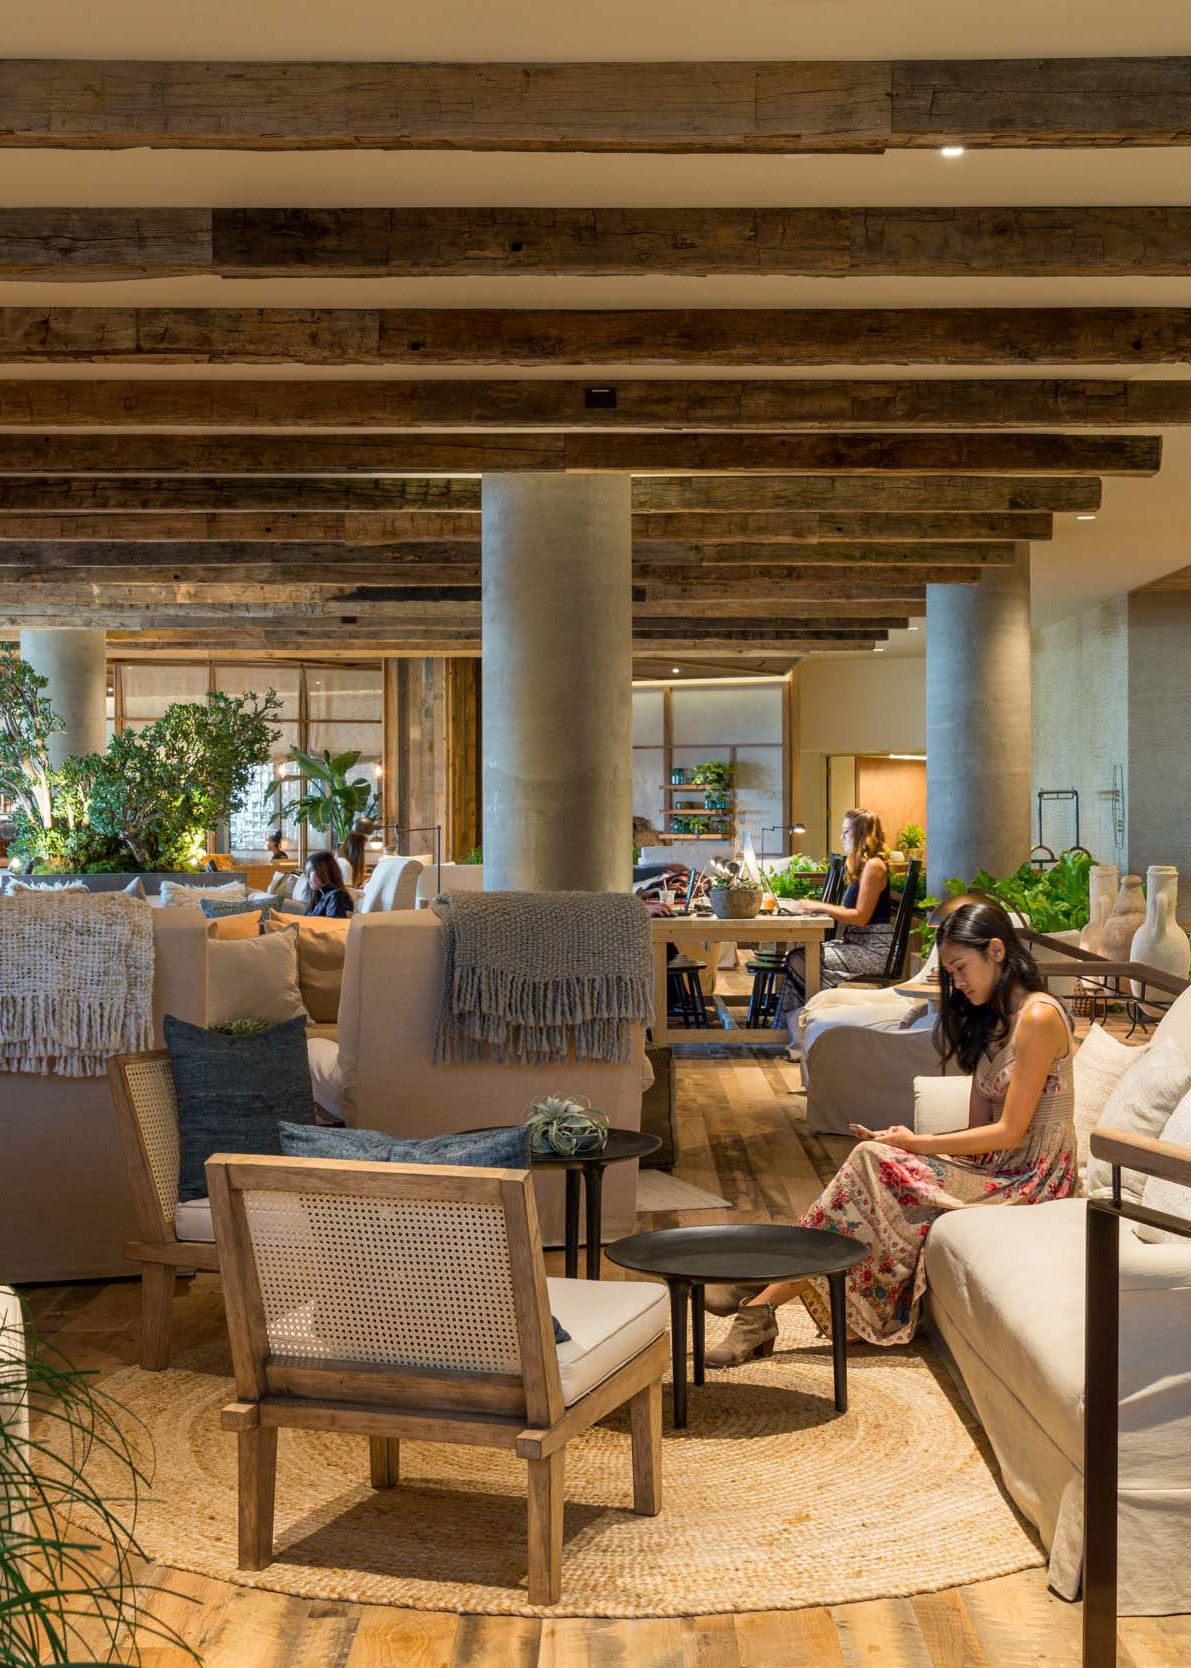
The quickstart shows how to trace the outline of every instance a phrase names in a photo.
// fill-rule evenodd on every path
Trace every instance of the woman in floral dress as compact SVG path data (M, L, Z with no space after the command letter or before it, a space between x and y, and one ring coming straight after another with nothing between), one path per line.
M848 1329L871 1344L905 1344L916 1332L925 1284L923 1249L932 1224L944 1212L967 1208L1038 1203L1070 1195L1076 1180L1071 1024L1063 1003L1043 991L1038 970L1005 912L990 901L964 903L939 926L940 1015L935 1034L943 1059L972 1074L969 1121L965 1130L930 1137L896 1125L861 1141L801 1219L801 1225L847 1234L870 1246L872 1253L845 1276ZM817 1279L752 1288L712 1288L708 1295L712 1311L736 1315L726 1342L707 1354L708 1365L729 1366L771 1351L777 1335L775 1306L799 1297L824 1331L830 1330L826 1281Z

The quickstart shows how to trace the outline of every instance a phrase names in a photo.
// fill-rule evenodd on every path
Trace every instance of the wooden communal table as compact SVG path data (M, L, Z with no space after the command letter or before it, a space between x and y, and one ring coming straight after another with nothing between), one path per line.
M723 997L713 998L721 1026L704 1028L670 1027L666 1010L666 977L667 945L673 943L681 953L698 960L701 947L712 949L723 942L766 943L806 947L806 994L808 998L820 989L821 944L834 924L829 916L802 913L794 915L760 915L751 919L722 920L712 915L655 917L651 924L654 970L655 1016L652 1032L654 1047L665 1047L676 1043L744 1047L785 1046L789 1039L770 1028L746 1028L737 1022Z

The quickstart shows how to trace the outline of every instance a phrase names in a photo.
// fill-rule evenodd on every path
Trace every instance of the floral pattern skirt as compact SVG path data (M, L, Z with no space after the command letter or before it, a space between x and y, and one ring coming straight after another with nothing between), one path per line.
M963 1160L915 1155L885 1143L865 1140L854 1149L833 1179L800 1219L801 1225L845 1234L870 1246L870 1255L845 1275L847 1326L861 1339L874 1344L908 1343L917 1329L925 1287L924 1250L932 1223L946 1211L990 1205L1022 1205L1063 1198L1072 1192L1076 1177L1074 1130L1063 1123L1046 1138L1039 1131L1024 1149ZM802 1298L822 1331L830 1331L827 1281L816 1279Z

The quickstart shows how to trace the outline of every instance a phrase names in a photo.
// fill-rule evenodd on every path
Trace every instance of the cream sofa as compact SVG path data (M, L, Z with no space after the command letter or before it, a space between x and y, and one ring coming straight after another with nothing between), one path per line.
M318 1063L315 1077L335 1083L340 1110L347 1125L381 1129L400 1137L425 1138L442 1133L523 1122L533 1101L550 1092L583 1096L607 1114L612 1125L638 1129L645 1067L643 1030L636 1034L629 1063L527 1067L515 1065L435 1065L433 1055L443 981L443 928L437 917L427 909L354 916L349 930L336 1044L328 1038L311 1039L311 1055ZM636 1163L610 1165L603 1189L603 1233L608 1240L633 1231L636 1213ZM538 1173L535 1177L543 1242L558 1245L563 1239L562 1176ZM316 1096L325 1107L332 1095Z
M1048 1551L1050 1584L1069 1600L1079 1592L1082 1556L1085 1201L1073 1198L1029 1208L959 1211L934 1223L925 1248L930 1318L991 1441L1008 1492L1039 1532ZM1119 1608L1125 1615L1191 1612L1191 1566L1185 1554L1191 1537L1191 1242L1152 1244L1140 1240L1130 1223L1121 1224L1121 1326ZM1154 1036L1174 1038L1191 1066L1191 991L1171 1007Z
M79 1078L0 1072L0 1266L12 1283L77 1280L128 1275L122 1249L125 1240L137 1238L133 1205L107 1077ZM161 1019L168 1012L195 1024L206 1024L205 919L197 909L153 909L155 967L153 999L155 1046L161 1046Z
M417 896L417 908L425 908L439 891L446 893L454 891L483 891L483 865L447 862L441 864L441 884L438 883L438 871L431 859L418 879Z

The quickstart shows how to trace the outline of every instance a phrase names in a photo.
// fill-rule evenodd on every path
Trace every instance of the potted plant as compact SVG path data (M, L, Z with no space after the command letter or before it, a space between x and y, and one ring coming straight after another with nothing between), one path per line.
M710 900L713 912L719 919L752 919L758 914L763 897L763 889L751 877L729 874L718 875L711 881Z
M287 816L304 823L326 837L328 843L334 850L348 837L359 819L371 816L376 808L373 784L364 776L347 777L361 756L357 749L334 757L325 748L320 755L306 753L295 747L290 752L290 762L295 763L305 783L306 792L287 804L281 798L287 784L295 783L295 776L279 776L266 791L266 799L277 798L277 807L272 820L280 825Z
M733 779L733 767L725 760L710 760L696 766L691 779L693 784L704 788L704 808L708 810L727 809L730 805L730 798Z
M925 833L919 824L909 822L899 832L896 838L896 848L902 852L908 858L921 857L925 842Z

